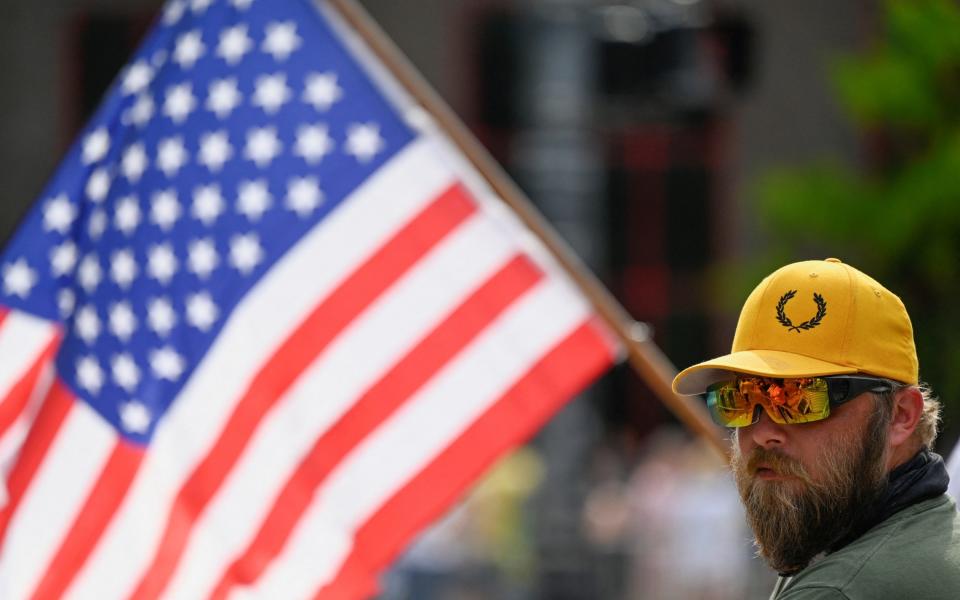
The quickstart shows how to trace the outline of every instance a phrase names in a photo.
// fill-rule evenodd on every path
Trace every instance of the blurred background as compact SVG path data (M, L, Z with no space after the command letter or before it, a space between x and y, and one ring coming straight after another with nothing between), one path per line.
M727 351L741 302L764 274L787 261L836 256L871 274L903 298L914 320L923 377L938 392L947 407L938 450L947 456L960 432L960 382L950 371L960 360L960 109L960 10L954 0L868 1L626 0L361 0L366 7L638 321L647 323L657 343L678 367ZM681 428L640 379L620 367L563 410L529 445L503 460L446 518L420 537L384 578L382 599L722 599L766 597L774 577L754 556L733 485L718 458ZM3 176L0 233L6 239L160 8L158 0L5 0L0 8L0 148Z

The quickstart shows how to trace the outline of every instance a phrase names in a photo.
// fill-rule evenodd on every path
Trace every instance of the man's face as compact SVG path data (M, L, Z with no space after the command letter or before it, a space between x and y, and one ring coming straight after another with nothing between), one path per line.
M885 452L887 443L887 418L876 407L876 401L868 392L834 409L827 419L807 424L781 425L774 423L764 412L756 424L736 430L732 465L737 483L760 554L778 572L793 572L806 566L810 560L855 527L867 508L882 492L886 484Z

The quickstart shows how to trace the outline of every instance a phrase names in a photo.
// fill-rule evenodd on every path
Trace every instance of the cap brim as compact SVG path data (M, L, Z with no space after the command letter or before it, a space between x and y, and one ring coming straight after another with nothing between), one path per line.
M786 378L807 377L857 373L857 368L831 363L806 356L787 352L771 350L750 350L737 352L694 365L680 372L673 381L673 390L679 394L688 395L704 393L709 385L731 378L732 374L740 373L770 377Z

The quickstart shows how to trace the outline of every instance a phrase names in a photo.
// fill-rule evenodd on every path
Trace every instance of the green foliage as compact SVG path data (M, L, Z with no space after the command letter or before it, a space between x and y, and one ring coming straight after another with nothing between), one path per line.
M960 108L955 101L960 93L958 74L960 51L960 13L954 0L891 0L886 3L886 35L875 51L863 56L849 57L838 61L834 69L834 77L842 99L853 117L862 123L903 130L918 129L927 134L936 134L946 120L955 124Z
M827 254L840 257L870 274L902 297L913 319L921 363L921 377L929 382L945 401L948 439L960 432L960 377L955 373L960 365L960 234L960 8L955 0L890 0L884 4L885 28L874 48L859 55L839 58L830 70L841 101L851 119L862 128L873 152L867 168L853 168L837 164L817 164L779 170L766 175L759 183L760 217L772 246L771 255L795 260ZM765 264L768 271L778 264Z

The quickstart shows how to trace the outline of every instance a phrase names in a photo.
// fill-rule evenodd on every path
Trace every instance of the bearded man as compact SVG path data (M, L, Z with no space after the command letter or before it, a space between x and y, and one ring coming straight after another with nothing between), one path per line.
M792 263L770 274L749 296L741 312L730 354L685 369L674 380L674 390L683 394L705 393L713 420L733 429L732 468L759 554L781 575L770 599L787 600L826 599L955 600L960 598L960 521L954 501L946 492L949 479L941 457L931 451L937 432L940 406L918 379L918 363L910 319L900 299L867 275L835 259Z

